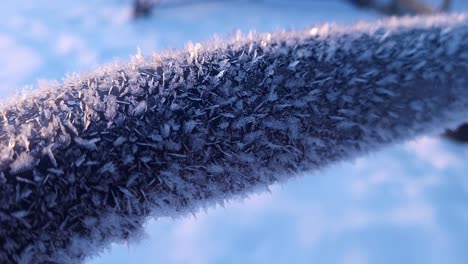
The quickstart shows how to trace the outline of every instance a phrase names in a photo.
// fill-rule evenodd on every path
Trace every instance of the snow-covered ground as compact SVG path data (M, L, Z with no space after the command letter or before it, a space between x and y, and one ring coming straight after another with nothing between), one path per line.
M147 223L148 238L137 244L115 244L100 256L89 260L87 264L108 263L370 263L466 263L468 256L465 246L468 241L468 178L468 146L457 145L435 137L422 137L414 141L320 171L271 188L271 193L253 194L249 200L229 202L224 208L213 208L192 218L176 219L158 219ZM283 29L300 28L323 22L351 23L355 21L378 19L380 15L370 11L357 9L343 0L296 0L239 0L199 1L187 0L186 4L157 8L150 18L137 21L131 19L130 0L87 1L57 0L40 1L21 0L3 3L0 12L0 101L41 79L60 79L70 72L91 70L99 64L128 59L140 48L146 55L170 48L181 48L189 41L197 42L207 40L215 34L226 36L238 29L243 31L254 30L259 32ZM453 10L468 10L468 1L454 0Z

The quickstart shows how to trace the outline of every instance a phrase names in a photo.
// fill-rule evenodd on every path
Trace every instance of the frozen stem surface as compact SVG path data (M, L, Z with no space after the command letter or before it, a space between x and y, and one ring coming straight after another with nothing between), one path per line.
M434 133L467 120L468 106L468 19L466 14L399 18L346 26L326 24L304 30L263 34L236 35L227 40L217 40L204 44L189 44L185 50L162 53L146 59L137 56L129 63L106 66L91 73L71 76L61 83L47 85L0 107L0 263L78 263L97 253L112 242L134 237L149 217L177 217L226 200L263 189L274 183L376 150L389 144L403 141L424 133Z

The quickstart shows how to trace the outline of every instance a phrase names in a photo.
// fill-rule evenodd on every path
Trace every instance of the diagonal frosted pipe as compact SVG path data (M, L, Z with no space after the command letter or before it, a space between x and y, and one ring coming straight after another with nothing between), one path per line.
M88 74L70 77L60 84L48 85L2 106L0 113L0 263L80 263L114 241L135 237L148 217L179 216L233 197L264 189L273 183L381 148L391 143L400 142L420 134L437 132L466 120L468 113L468 20L467 14L458 14L384 20L347 26L324 25L301 31L238 35L229 40L215 40L205 45L190 45L186 50L164 53L148 59L136 57L129 63L105 67Z

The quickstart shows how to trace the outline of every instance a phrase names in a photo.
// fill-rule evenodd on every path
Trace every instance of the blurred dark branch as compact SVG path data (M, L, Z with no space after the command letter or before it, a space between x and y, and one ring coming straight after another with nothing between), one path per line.
M454 130L447 130L444 135L446 137L455 141L464 143L468 143L468 123L464 123L466 124L463 124L456 129Z
M134 18L146 17L151 15L154 7L157 5L158 1L156 0L134 0L133 9L133 14Z
M133 0L133 16L135 19L152 16L153 11L157 8L173 8L175 7L192 5L199 3L219 2L223 0Z
M375 10L386 15L401 15L430 14L449 11L448 10L451 4L451 0L441 0L442 2L439 7L433 7L419 0L393 0L388 4L383 4L376 0L351 0L356 6ZM133 12L134 18L146 17L150 16L156 5L180 5L194 3L193 1L184 1L176 0L172 1L166 0L133 0Z
M383 4L376 0L352 0L353 3L359 7L372 9L386 15L407 15L426 14L430 14L449 11L448 10L451 4L451 0L442 0L440 7L433 7L418 0L393 0L388 4Z

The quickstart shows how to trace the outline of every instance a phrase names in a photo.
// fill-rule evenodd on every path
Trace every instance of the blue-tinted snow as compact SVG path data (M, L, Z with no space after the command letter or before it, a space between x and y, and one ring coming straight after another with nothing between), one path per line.
M403 145L396 146L350 163L345 163L271 188L271 193L256 194L246 201L229 203L223 208L209 209L207 213L184 219L158 219L147 224L148 238L139 244L115 245L107 253L87 263L345 263L464 263L468 256L464 246L468 241L468 230L465 226L468 219L468 181L465 175L468 170L468 146L459 146L434 137L424 137ZM347 23L361 19L371 20L380 16L374 13L355 9L343 1L205 1L156 10L150 19L131 22L129 1L24 1L4 3L0 12L0 92L3 98L39 79L60 79L68 72L90 70L98 64L112 62L116 57L126 60L140 47L144 54L171 48L180 48L189 40L196 42L208 39L215 33L225 36L240 28L243 32L253 29L260 32L284 28L300 28L327 21ZM454 10L468 10L468 4L462 0L454 1Z

